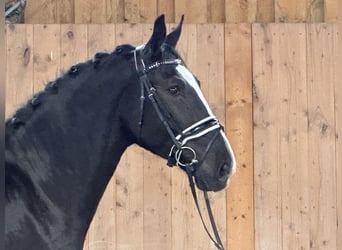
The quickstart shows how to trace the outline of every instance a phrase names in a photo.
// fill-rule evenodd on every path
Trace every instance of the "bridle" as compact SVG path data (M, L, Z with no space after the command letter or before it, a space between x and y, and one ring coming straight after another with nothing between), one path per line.
M168 157L167 165L171 167L174 166L178 166L184 170L187 174L194 201L204 228L209 237L218 249L224 250L224 248L216 226L207 192L203 191L209 218L211 223L215 239L211 235L204 221L199 205L194 182L194 175L197 168L199 168L204 161L210 149L223 129L222 125L218 121L212 114L185 129L177 135L175 135L168 121L170 115L159 98L156 90L151 83L147 75L151 70L156 69L163 65L181 65L182 61L179 59L174 59L158 61L146 66L142 57L141 53L143 46L139 46L134 51L134 58L136 70L139 76L141 92L140 95L140 117L139 119L140 133L143 125L143 117L145 96L145 92L151 102L160 120L166 129L173 143ZM199 159L195 150L186 144L190 141L197 139L211 132L214 133L205 150ZM191 162L182 162L181 159L182 154L187 151L193 156Z

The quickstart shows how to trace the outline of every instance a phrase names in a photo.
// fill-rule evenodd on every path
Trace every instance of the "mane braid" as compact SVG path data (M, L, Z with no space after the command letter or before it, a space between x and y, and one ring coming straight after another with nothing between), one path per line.
M84 71L84 69L90 67L93 63L91 59L86 61L72 66L68 70L54 80L47 83L44 89L36 93L21 107L16 110L14 114L5 121L5 125L6 131L11 128L17 129L26 123L32 116L35 110L39 108L46 100L49 96L58 94L59 90L63 85L62 84L66 82L71 81Z
M87 68L92 67L96 70L100 67L102 61L106 59L111 55L120 56L127 56L135 47L131 45L125 44L117 46L115 50L111 53L105 52L98 52L94 55L92 59L86 61L72 66L66 71L61 71L61 75L54 80L47 83L44 89L34 94L23 106L16 110L14 114L9 118L5 122L5 126L6 130L12 128L15 130L19 128L25 124L32 116L35 110L39 108L46 100L49 96L58 94L59 90L65 82L72 81L72 79L76 79L78 75L82 74Z

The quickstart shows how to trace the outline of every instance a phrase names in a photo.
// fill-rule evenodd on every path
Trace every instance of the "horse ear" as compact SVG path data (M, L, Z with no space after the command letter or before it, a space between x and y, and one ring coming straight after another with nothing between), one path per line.
M161 46L165 39L166 34L166 30L164 14L163 14L156 18L154 25L153 32L153 33L151 37L147 43L145 47L144 52L150 54L152 58L153 57L158 57L158 54L159 56L161 50Z
M184 19L184 15L182 15L181 18L180 22L174 30L168 34L166 38L165 43L175 48L180 36L182 28L183 21Z

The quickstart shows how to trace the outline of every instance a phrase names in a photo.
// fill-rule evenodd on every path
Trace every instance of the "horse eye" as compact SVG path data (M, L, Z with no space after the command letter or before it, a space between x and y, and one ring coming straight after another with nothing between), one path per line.
M179 90L178 86L174 86L172 87L171 87L168 89L169 91L172 95L176 95L179 94Z

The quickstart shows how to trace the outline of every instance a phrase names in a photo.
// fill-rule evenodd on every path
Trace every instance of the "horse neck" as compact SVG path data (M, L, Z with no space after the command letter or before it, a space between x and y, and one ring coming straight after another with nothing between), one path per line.
M59 224L61 233L70 233L79 232L78 237L83 237L90 223L100 199L108 183L123 152L131 142L125 137L120 125L118 110L121 92L124 90L126 82L117 80L114 87L109 90L99 88L96 81L100 77L95 74L88 78L87 83L83 83L72 91L61 88L58 94L52 96L36 110L30 119L26 121L24 126L19 127L12 136L6 136L6 159L11 167L5 171L10 178L11 171L16 171L18 175L24 178L9 180L12 186L6 186L7 196L9 203L21 199L35 220L37 224L44 224L43 227L53 229ZM26 188L31 190L38 197L30 197L30 192L22 192L15 187L25 182L30 183ZM38 198L41 205L30 209L29 201ZM47 215L45 219L38 218L43 212ZM39 211L46 207L48 211ZM69 228L63 228L64 223Z

